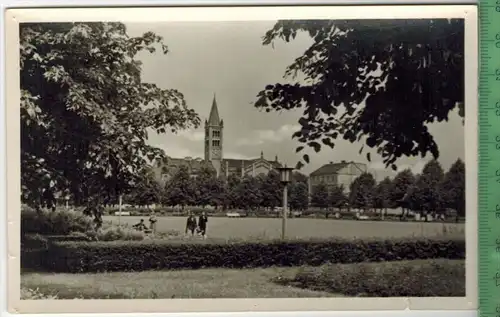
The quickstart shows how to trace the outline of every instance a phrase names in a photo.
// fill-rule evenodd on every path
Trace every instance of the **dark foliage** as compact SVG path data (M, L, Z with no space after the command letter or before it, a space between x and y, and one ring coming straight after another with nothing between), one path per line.
M200 122L198 115L186 105L183 95L175 89L163 89L153 84L144 82L141 77L141 65L135 57L140 52L161 52L166 55L168 51L161 37L149 31L138 37L128 37L125 25L121 23L99 23L48 23L22 24L20 28L20 79L21 96L20 105L21 145L21 199L27 204L38 207L48 192L54 193L59 192L70 196L75 205L88 207L85 211L98 220L103 210L99 205L113 201L133 186L145 165L165 157L163 150L149 145L147 141L149 132L166 133L199 126Z
M101 242L70 242L54 243L43 253L24 253L21 258L23 268L29 266L54 272L67 272L71 273L117 271L136 271L170 269L196 269L208 267L229 268L244 268L278 266L290 266L311 265L316 266L327 263L346 263L369 262L438 258L465 259L465 240L453 240L404 239L402 240L377 240L355 241L351 240L307 241L285 241L222 243L203 242L197 243L190 243L166 241L151 241L133 242L129 241Z
M329 205L329 197L328 188L326 184L325 183L321 183L316 185L312 188L311 199L311 205L320 208L327 208Z
M281 283L303 288L342 294L348 296L379 297L434 297L438 296L457 297L465 297L465 265L463 261L457 262L441 259L428 261L413 261L382 263L336 264L302 270L292 281L281 280Z
M58 210L54 212L48 211L39 211L29 208L23 208L21 212L21 231L22 235L32 233L32 234L53 235L67 235L73 232L87 232L95 227L94 223L90 217L86 216L80 212L63 210Z
M280 20L264 35L263 44L268 45L278 40L290 42L300 33L310 35L313 44L284 71L288 83L269 84L258 94L255 106L268 112L303 108L303 113L298 122L301 127L292 137L302 143L296 148L299 153L306 145L318 152L324 147L333 148L337 140L342 139L352 142L364 142L368 148L380 155L387 166L397 169L396 160L403 156L424 156L429 153L437 159L440 150L426 124L447 120L450 112L458 106L463 117L464 39L464 24L462 19L406 19L404 20ZM298 167L309 162L309 157L305 154ZM305 80L293 81L297 77ZM366 155L370 161L370 153Z

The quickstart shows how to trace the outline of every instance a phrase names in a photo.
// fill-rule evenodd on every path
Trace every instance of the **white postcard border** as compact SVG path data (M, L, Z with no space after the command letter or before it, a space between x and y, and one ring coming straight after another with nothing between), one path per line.
M258 311L264 312L303 311L404 310L444 309L455 310L477 310L477 120L478 96L477 7L472 5L385 6L350 6L272 7L235 7L143 8L88 8L14 9L7 11L5 18L6 26L6 79L6 122L7 138L6 142L7 184L8 250L8 308L11 313L87 313L188 312L235 312ZM466 167L466 245L466 297L454 298L343 298L264 299L171 299L135 300L20 300L20 203L18 198L20 191L20 146L19 105L20 95L18 33L19 22L105 21L147 22L174 21L244 21L298 19L365 19L372 18L383 19L406 18L465 18L465 66L466 82L465 93L466 117L465 121Z

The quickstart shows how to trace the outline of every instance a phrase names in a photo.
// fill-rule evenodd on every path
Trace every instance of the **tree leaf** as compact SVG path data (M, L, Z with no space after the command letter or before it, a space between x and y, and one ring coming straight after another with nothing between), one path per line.
M297 162L295 169L299 170L305 165L303 163L299 161L300 162Z
M309 161L309 155L305 154L303 155L303 159L308 165Z
M311 148L312 146L315 152L319 152L321 149L321 145L319 143L312 141L314 142L311 142L308 144Z

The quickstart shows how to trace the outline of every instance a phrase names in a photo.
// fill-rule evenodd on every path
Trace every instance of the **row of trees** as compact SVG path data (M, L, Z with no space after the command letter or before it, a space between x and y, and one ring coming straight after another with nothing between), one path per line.
M241 178L231 174L227 179L216 176L214 169L202 168L196 178L191 178L187 167L181 167L163 186L158 182L154 180L154 175L150 174L145 175L143 181L137 184L136 188L126 196L126 201L136 205L148 205L154 203L172 206L212 206L216 208L244 209L249 211L258 208L274 208L282 205L282 192L283 188L280 183L279 174L271 170L267 175L261 174L254 177L248 176ZM294 173L293 180L289 186L289 201L292 208L296 210L306 209L308 205L308 191L307 178L299 173Z
M403 207L403 217L406 210L411 210L427 213L441 213L447 209L457 210L457 215L461 216L465 215L465 164L459 159L445 172L438 161L432 160L425 165L421 174L415 175L409 169L401 171L394 179L386 178L377 184L372 174L364 172L351 183L348 194L342 186L322 184L316 185L309 197L307 178L299 173L295 173L289 188L289 205L292 210L306 210L310 205L322 209L341 208L351 208L382 211L391 208ZM186 167L182 167L163 185L154 180L154 174L145 174L144 178L126 197L127 202L137 205L148 205L154 203L172 206L209 206L233 209L243 209L249 211L259 208L274 208L282 205L282 187L277 173L272 171L265 175L261 174L255 177L248 176L241 178L230 174L229 179L218 178L212 169L202 168L197 178L191 178Z
M345 195L344 188L337 186L329 187L325 184L319 184L313 188L311 198L311 205L321 208L335 207L340 208L347 206L362 209L377 209L384 210L391 208L403 207L403 217L406 210L411 210L426 213L441 213L447 208L456 210L458 216L465 216L465 163L459 159L450 168L446 173L438 161L432 160L425 165L421 174L415 175L409 169L401 171L394 179L386 178L377 184L372 174L368 173L362 174L351 183L349 194Z

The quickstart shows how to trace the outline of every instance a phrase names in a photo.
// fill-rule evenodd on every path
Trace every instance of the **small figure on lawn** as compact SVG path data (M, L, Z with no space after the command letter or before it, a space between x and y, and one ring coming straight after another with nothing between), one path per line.
M208 220L208 218L205 211L203 211L199 218L198 223L198 227L199 225L200 234L204 237L202 238L206 238L206 228Z
M139 231L144 231L148 229L144 222L144 219L141 219L140 222L132 226L135 229Z
M150 226L150 228L153 234L154 233L156 232L156 227L157 219L154 211L152 211L149 218Z
M187 220L185 233L187 234L189 229L189 232L190 230L192 236L193 236L197 227L197 224L196 219L192 213L190 211Z

